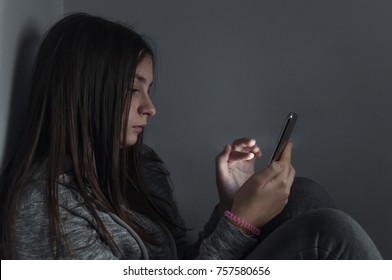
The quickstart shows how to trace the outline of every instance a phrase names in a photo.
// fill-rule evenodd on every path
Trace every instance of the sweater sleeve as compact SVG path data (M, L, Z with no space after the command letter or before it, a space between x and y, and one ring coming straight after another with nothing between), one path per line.
M196 257L198 259L241 259L245 258L256 244L257 240L248 236L244 234L237 228L230 223L224 218L220 218L216 227L214 231L206 238L202 239L198 254ZM199 238L203 238L202 236Z
M193 242L189 239L185 230L179 229L173 234L177 246L178 256L181 259L218 259L243 259L255 247L257 240L246 235L220 215L216 209L215 209L203 229L199 234L197 240Z
M60 218L62 222L62 232L66 237L67 243L65 243L59 257L61 259L117 259L124 255L131 259L141 259L141 253L140 247L132 236L128 233L127 229L115 222L107 213L99 212L98 214L106 227L111 229L111 234L114 240L120 249L114 250L103 237L91 215L83 205L78 198L76 194L66 187L59 185L60 211ZM29 192L24 196L20 207L17 212L15 228L16 232L16 250L19 259L52 259L55 257L51 246L47 210L47 203L45 199L44 191L45 181L31 183L29 186Z

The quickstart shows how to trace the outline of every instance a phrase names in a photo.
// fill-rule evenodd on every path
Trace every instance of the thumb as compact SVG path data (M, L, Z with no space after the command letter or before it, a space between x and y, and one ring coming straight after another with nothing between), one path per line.
M216 156L216 162L217 166L228 162L231 150L232 150L231 145L227 144L224 148L222 152Z
M273 162L273 163L269 165L264 169L255 175L258 176L261 183L263 185L267 183L273 179L282 172L284 168L282 164L279 162Z

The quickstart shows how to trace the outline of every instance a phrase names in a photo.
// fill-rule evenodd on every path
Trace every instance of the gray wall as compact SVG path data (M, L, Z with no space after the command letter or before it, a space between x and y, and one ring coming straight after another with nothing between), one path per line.
M300 116L293 138L295 146L293 161L298 175L311 177L324 186L336 201L337 205L358 220L375 241L386 258L392 259L392 218L392 188L390 175L392 171L392 131L391 93L392 87L392 16L392 2L375 0L281 1L222 0L182 1L114 1L87 1L65 0L65 12L83 11L134 24L137 31L148 35L156 42L160 58L156 88L153 98L158 112L146 132L146 141L160 153L171 171L180 207L189 226L199 231L217 201L217 194L214 182L214 158L224 145L241 136L255 136L265 155L258 163L259 168L265 165L285 117L289 111L297 111Z
M63 0L0 0L0 171L7 163L11 155L17 147L19 128L22 122L28 100L28 96L31 77L31 70L35 52L42 35L50 25L62 15L63 11Z
M157 85L153 98L159 114L151 120L146 136L146 142L155 148L165 161L170 169L180 207L189 227L194 227L196 232L201 228L217 201L217 194L214 182L214 158L224 145L241 136L255 137L263 148L264 156L257 164L258 169L265 165L280 129L284 117L290 111L297 111L300 116L293 138L295 146L293 161L299 176L307 176L316 180L326 188L340 207L351 215L367 230L386 258L392 259L392 219L392 187L390 181L392 170L392 152L388 144L392 142L390 105L392 98L389 94L392 88L392 35L392 2L379 0L277 1L225 0L173 1L64 0L64 12L83 11L136 25L136 30L149 36L156 42L160 59L158 69ZM9 93L19 92L19 80L27 74L12 70L18 64L16 52L25 29L14 16L26 9L33 9L35 21L46 24L59 10L59 5L53 4L54 12L45 12L52 0L34 2L22 1L27 7L11 5L11 1L1 2L0 33L2 102L0 135L5 135L9 111L10 100ZM12 47L6 38L14 38ZM12 25L14 20L19 24L17 28Z

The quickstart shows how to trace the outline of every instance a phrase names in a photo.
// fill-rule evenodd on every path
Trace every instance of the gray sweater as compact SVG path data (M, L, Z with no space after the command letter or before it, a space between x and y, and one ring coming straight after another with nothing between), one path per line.
M76 188L70 173L64 173L59 180L59 198L61 222L63 223L63 230L68 237L69 243L73 250L73 255L62 255L63 259L243 259L257 243L256 239L248 237L225 219L224 219L214 210L203 231L199 233L199 239L193 242L187 238L186 231L179 229L172 233L164 226L135 211L130 211L138 223L158 241L158 245L152 245L142 241L138 235L116 215L97 207L97 212L119 249L121 253L113 251L99 233L95 222L91 215L84 205L83 200ZM36 172L29 181L18 211L16 219L16 247L18 258L23 259L53 259L52 251L49 243L46 207L44 173L42 169ZM172 189L167 176L146 169L145 175L151 193L164 199L156 201L171 217L176 223L185 227L175 202Z

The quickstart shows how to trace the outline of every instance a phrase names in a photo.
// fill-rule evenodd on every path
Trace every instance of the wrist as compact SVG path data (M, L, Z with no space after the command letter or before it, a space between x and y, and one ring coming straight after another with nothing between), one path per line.
M233 203L226 202L222 202L222 201L218 204L217 208L218 212L222 215L224 215L225 211L230 210L231 208L231 204Z
M257 236L260 235L260 230L256 227L240 217L230 211L226 210L224 213L225 218L232 224L238 228L241 231L247 235L251 237Z

